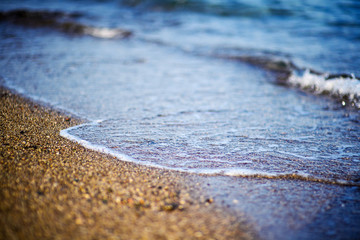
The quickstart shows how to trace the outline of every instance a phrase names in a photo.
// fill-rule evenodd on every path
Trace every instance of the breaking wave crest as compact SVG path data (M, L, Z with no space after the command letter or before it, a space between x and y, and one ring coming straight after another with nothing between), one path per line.
M360 108L360 81L354 75L348 74L316 74L312 72L308 69L299 73L293 72L290 76L288 80L290 84L312 92L316 94L320 94L329 95L341 99L342 103L344 106L349 104L355 107Z
M263 69L273 74L276 82L278 84L298 87L306 91L319 95L327 95L340 100L343 106L351 106L356 108L360 108L360 78L350 73L343 73L339 74L329 73L324 73L308 68L301 68L295 65L292 61L279 57L240 55L236 56L232 55L216 55L216 57L229 60L243 62Z

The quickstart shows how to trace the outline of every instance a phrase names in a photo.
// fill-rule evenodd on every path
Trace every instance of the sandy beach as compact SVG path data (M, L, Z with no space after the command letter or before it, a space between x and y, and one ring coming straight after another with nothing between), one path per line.
M206 195L201 188L201 177L194 175L156 169L120 161L104 154L88 150L59 136L60 130L81 123L81 120L30 101L1 87L0 153L0 239L7 239L253 239L252 235L244 231L245 227L239 219L217 205L212 196Z
M149 0L61 1L5 0L0 2L0 239L195 239L330 240L360 239L360 57L360 9L359 0L302 2L276 1Z

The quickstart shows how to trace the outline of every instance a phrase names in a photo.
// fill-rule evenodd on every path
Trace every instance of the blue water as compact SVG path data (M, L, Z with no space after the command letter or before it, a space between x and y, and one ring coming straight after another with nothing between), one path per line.
M360 155L360 129L359 125L360 93L360 57L360 3L356 1L220 1L89 1L29 1L2 1L0 20L0 72L2 84L24 94L87 119L89 123L62 131L62 135L96 150L104 151L125 160L163 168L199 173L238 176L286 177L353 185L359 185Z

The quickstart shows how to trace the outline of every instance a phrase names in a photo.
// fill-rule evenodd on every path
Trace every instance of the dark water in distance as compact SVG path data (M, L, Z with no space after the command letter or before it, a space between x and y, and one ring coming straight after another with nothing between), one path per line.
M238 176L258 175L268 177L275 176L354 185L359 185L360 151L359 106L360 82L357 78L360 74L360 3L356 1L176 1L45 1L2 1L0 19L0 74L2 84L25 94L76 114L94 122L63 131L62 135L94 149L108 152L124 160L189 172Z

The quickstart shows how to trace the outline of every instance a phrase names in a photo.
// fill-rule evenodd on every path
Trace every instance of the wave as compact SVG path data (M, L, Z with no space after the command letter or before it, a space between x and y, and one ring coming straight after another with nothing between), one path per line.
M250 56L247 55L243 56L216 56L222 58L223 58L234 61L239 61L247 63L261 68L267 71L271 72L275 75L277 83L282 84L286 83L292 74L294 70L298 70L299 68L294 64L290 61L262 56Z
M329 95L336 98L340 99L343 105L350 105L357 108L360 108L360 83L359 79L352 74L317 74L313 73L307 68L306 70L299 74L294 71L288 79L289 84L293 85L312 92L316 94L320 94Z
M298 87L306 91L319 95L327 95L339 100L343 106L350 106L360 109L360 78L351 73L324 73L308 68L301 68L297 66L291 61L280 57L263 55L264 56L238 55L227 55L215 54L216 57L234 61L240 61L263 69L266 71L270 72L274 75L276 83L282 85Z
M121 29L113 28L102 28L90 26L77 22L75 20L83 15L77 12L73 13L67 13L59 11L49 11L45 10L41 11L36 11L25 9L18 9L5 12L0 12L0 22L8 22L14 24L32 28L48 28L57 30L67 34L76 35L88 35L93 37L106 39L115 38L126 38L132 35L131 31Z

